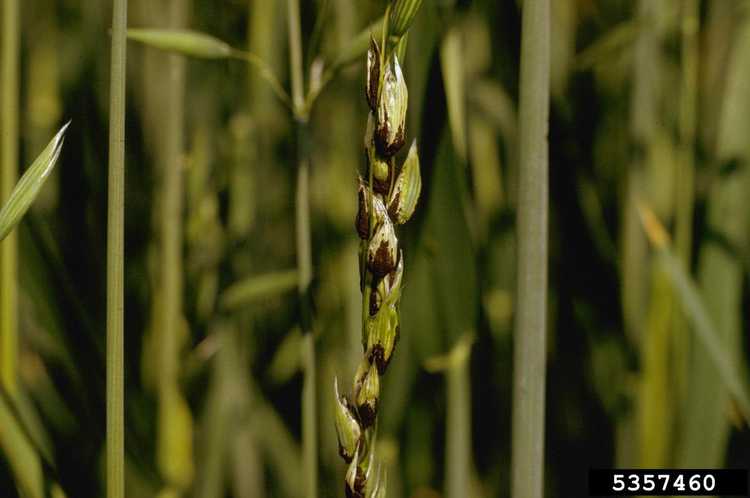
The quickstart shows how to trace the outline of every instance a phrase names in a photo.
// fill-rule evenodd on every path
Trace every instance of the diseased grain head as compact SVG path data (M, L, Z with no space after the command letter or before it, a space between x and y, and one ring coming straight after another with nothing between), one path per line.
M364 353L354 377L351 401L339 395L336 382L337 422L340 454L349 465L345 479L345 493L347 497L386 498L386 477L374 452L380 395L380 377L385 374L400 336L399 308L404 268L404 259L398 240L395 227L407 222L414 213L421 191L420 167L416 140L412 145L401 168L397 170L395 155L405 144L405 125L408 106L408 91L399 58L405 53L407 31L421 2L397 0L392 3L390 13L391 31L383 36L384 43L380 46L371 36L366 68L365 93L369 111L364 141L366 171L358 184L358 210L355 222L356 231L360 239L360 287L363 295L362 342Z

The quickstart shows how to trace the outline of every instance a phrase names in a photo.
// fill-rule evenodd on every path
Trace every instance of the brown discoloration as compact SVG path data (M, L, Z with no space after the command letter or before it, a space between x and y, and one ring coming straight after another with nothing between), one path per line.
M392 256L394 251L391 250L389 242L385 240L383 240L377 249L374 258L371 259L369 263L370 270L376 278L380 279L394 270L396 263Z
M376 343L372 348L370 355L369 361L375 364L377 368L380 375L384 374L387 367L388 363L385 358L385 351L382 345Z
M392 143L389 141L390 131L388 119L386 115L386 120L376 125L375 141L376 149L379 154L385 158L389 158L395 155L405 144L405 133L404 126L399 126Z
M377 314L380 308L382 303L382 299L377 291L376 286L371 287L371 293L369 303L369 313L371 317Z
M391 156L398 152L405 144L405 131L404 126L400 126L397 131L396 136L394 141L391 145Z
M377 152L383 156L390 157L386 152L388 151L389 126L387 116L387 114L386 117L382 122L378 119L374 136L374 140L376 147Z
M346 498L364 498L364 494L361 490L360 492L353 490L349 487L348 483L345 483L345 492Z
M359 206L357 216L355 222L355 227L359 236L363 240L368 240L369 236L369 225L370 225L367 193L364 187L360 185L358 196L358 204Z
M364 471L358 467L357 472L355 479L355 486L354 484L355 491L363 495L365 486L365 480L366 482Z
M379 180L373 176L373 188L376 193L382 195L387 195L388 191L390 187L390 171L389 176L384 180Z
M366 99L371 110L375 112L377 108L380 78L380 50L378 45L374 38L371 38L370 43L370 50L368 53L368 70L366 92Z
M378 403L376 399L365 403L358 408L359 419L362 428L366 429L372 426L376 418L377 414Z
M396 350L398 344L400 340L400 325L397 325L395 331L395 335L393 344L391 352L391 357L392 357ZM389 361L388 361L385 366L386 368L389 362ZM389 359L390 361L390 356Z
M339 454L342 458L347 464L351 463L352 459L353 459L353 455L351 455L347 454L346 449L342 446L340 442L339 441L338 452Z
M397 220L398 218L397 214L400 207L400 200L401 192L396 191L393 196L388 206L388 213L392 220Z
M353 490L349 483L345 483L345 493L347 498L364 498L364 494L366 481L364 472L361 468L357 467L356 475L354 481L353 486Z

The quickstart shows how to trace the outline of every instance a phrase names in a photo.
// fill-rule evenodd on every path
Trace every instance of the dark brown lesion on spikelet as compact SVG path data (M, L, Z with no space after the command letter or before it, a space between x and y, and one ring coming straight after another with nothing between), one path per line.
M398 220L398 211L400 207L400 200L401 192L395 192L392 199L388 206L388 214L392 220Z
M377 110L378 94L380 79L380 49L376 41L371 36L370 43L370 48L373 52L368 54L368 58L372 57L372 65L368 75L368 83L366 87L366 99L370 108L374 113Z
M390 187L391 177L390 171L387 178L382 181L373 176L373 189L376 193L385 196L388 192Z
M354 489L351 489L348 483L345 483L345 493L347 498L364 498L365 479L364 472L357 468L357 474L355 478Z
M388 361L385 357L385 350L381 344L375 344L372 348L370 355L369 361L375 364L377 368L379 375L383 375L388 365Z
M386 158L389 158L395 155L405 144L405 131L403 126L399 126L393 141L389 143L390 129L389 121L386 116L386 120L377 127L375 135L375 143L377 152L382 156Z
M367 240L369 237L370 226L369 213L366 190L360 186L358 194L358 210L355 222L355 227L359 236L363 240Z
M380 295L377 290L377 286L373 286L370 291L369 308L369 315L373 316L377 314L380 308L382 299Z
M377 280L380 279L393 271L396 263L392 256L395 251L390 250L390 244L387 240L383 240L380 244L375 253L375 255L370 264L370 269Z
M377 400L372 400L360 406L358 412L361 425L362 429L366 429L372 426L376 418L377 414L378 403Z

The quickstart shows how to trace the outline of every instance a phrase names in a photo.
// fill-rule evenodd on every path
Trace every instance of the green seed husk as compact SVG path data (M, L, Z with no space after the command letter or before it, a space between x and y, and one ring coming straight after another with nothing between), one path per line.
M339 453L345 461L350 462L354 459L360 440L362 433L359 425L352 411L346 398L339 394L337 377L334 382L335 395L336 399L335 420L336 427L339 445Z
M396 180L394 188L389 200L388 210L391 217L396 224L403 224L410 219L414 211L421 192L421 185L420 164L415 140L410 148L408 155Z
M408 105L408 91L398 58L394 53L391 59L386 63L383 72L381 87L379 91L375 128L375 143L380 154L385 158L389 158L399 151L405 142L405 124Z

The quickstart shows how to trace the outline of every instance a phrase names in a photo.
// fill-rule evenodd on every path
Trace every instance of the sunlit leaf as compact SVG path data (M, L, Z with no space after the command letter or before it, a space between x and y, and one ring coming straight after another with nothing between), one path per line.
M441 43L440 54L442 71L447 103L450 128L454 147L462 161L466 161L467 150L466 141L467 140L464 72L462 34L458 27L453 27L445 35Z
M21 491L22 495L31 498L44 498L44 480L40 458L27 438L20 425L14 416L10 407L4 397L0 394L0 447L10 465L18 487Z
M260 276L252 277L232 285L221 295L221 305L224 309L231 310L237 309L252 303L260 299L266 298L292 290L297 286L298 275L296 270L290 270L288 271L278 272Z
M648 208L640 206L641 218L649 238L658 251L657 255L671 282L686 317L700 344L718 372L722 381L736 402L746 420L750 420L750 392L733 354L725 344L716 328L696 285L672 250L663 227Z
M161 50L172 52L192 57L208 59L225 59L229 58L241 60L256 68L259 74L269 85L281 101L291 108L291 100L267 63L255 54L236 49L219 39L207 34L191 30L177 29L129 29L126 36L131 40L136 41Z
M20 221L33 202L55 166L61 150L64 138L64 134L70 123L69 121L57 134L32 164L17 184L9 198L0 211L0 241L2 241Z
M231 46L215 37L197 31L174 29L129 29L126 36L131 40L139 42L161 50L175 52L194 57L214 59L231 57L233 52Z

